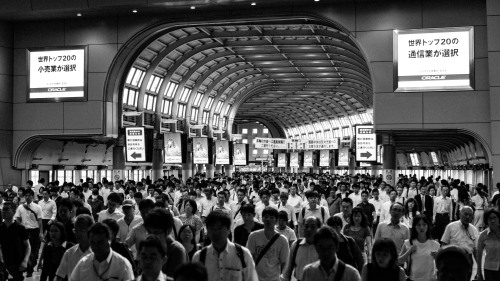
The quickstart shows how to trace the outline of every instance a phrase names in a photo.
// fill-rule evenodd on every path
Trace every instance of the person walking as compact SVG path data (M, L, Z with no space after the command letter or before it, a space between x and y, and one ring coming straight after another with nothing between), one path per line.
M477 252L476 256L477 266L477 280L480 281L484 280L489 281L495 281L500 280L500 211L495 208L487 209L484 213L484 223L487 228L480 233L477 244ZM483 252L487 252L484 260L484 268L483 265ZM484 276L482 270L482 269L484 269Z

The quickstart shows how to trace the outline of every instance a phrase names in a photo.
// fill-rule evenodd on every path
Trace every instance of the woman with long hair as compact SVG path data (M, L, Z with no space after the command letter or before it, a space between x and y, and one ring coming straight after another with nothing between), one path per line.
M375 241L372 251L372 257L371 262L364 265L361 276L362 276L362 281L377 281L381 280L388 281L405 281L406 276L404 270L399 266L396 246L394 242L386 237Z
M475 187L476 194L471 198L471 202L474 207L475 207L473 223L478 229L481 232L484 228L484 223L483 219L484 211L489 204L488 201L487 195L480 186Z
M191 199L187 199L185 200L184 209L184 214L180 215L179 218L183 224L184 225L188 224L189 225L193 226L195 229L195 241L198 242L200 241L200 234L203 227L203 223L201 219L197 214L196 216L197 209L197 205L195 200Z
M405 209L404 214L402 218L404 224L408 226L411 230L411 228L413 224L412 222L414 217L420 214L418 210L418 205L417 201L413 198L409 198L406 202L405 205Z
M431 236L432 228L427 216L423 215L418 215L413 218L413 224L411 230L410 238L404 242L399 259L399 264L407 263L406 269L409 280L416 281L422 281L435 280L436 276L436 270L434 258L435 258L440 247L439 243L433 240Z
M351 213L350 219L350 223L345 226L343 230L343 234L347 236L351 236L356 242L363 255L365 262L369 262L371 253L372 241L372 233L370 228L365 214L362 208L358 207L354 207Z
M495 208L485 210L483 220L487 228L480 233L477 244L477 253L476 257L477 265L477 280L495 281L500 280L500 255L497 253L500 253L500 211ZM483 251L486 251L486 255L484 258L484 267L483 265ZM484 268L484 279L482 270Z
M461 209L465 206L469 206L473 207L472 204L470 195L467 188L466 189L465 185L460 185L458 188L458 198L455 212L454 217L454 219L457 219L461 216L459 216Z
M201 248L199 244L196 243L195 238L195 234L196 232L194 227L188 224L185 224L180 228L179 233L177 240L183 245L188 255L189 259L189 261L193 259L192 258L195 252Z
M44 281L48 280L50 281L54 280L56 273L61 261L64 254L67 249L71 248L74 244L70 242L66 241L66 231L64 225L60 222L55 221L51 223L49 227L48 234L50 240L44 248L38 267L42 269L40 281Z

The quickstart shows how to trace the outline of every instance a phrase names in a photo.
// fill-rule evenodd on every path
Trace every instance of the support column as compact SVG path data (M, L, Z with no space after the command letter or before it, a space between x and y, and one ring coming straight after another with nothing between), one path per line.
M225 170L225 174L227 177L231 177L231 178L233 177L234 169L234 165L224 165Z
M120 135L117 140L116 144L113 148L113 179L109 179L112 181L121 180L119 179L124 179L125 162L125 137L122 135Z
M355 170L356 166L356 159L355 155L353 155L350 151L349 153L349 157L348 170L348 174L350 175L354 175L356 174Z
M182 164L182 177L184 182L189 178L193 177L193 171L194 169L192 161L192 151L190 151L189 148L186 157L186 162Z
M206 164L206 177L209 178L214 178L215 167L214 166L216 165L212 164Z
M163 178L163 161L164 163L163 154L163 140L161 139L154 139L153 143L153 147L152 168L152 176L151 178L153 181L160 178Z
M396 148L394 142L393 137L389 135L382 135L383 151L383 156L382 154L383 162L382 171L383 179L386 183L392 186L396 185L395 184L395 180L396 174L395 176L396 164Z

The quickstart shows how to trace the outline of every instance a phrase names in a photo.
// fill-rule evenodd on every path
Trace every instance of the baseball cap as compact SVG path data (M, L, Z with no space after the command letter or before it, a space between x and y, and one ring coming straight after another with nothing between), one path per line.
M122 206L123 207L133 207L134 205L134 204L133 200L129 199L125 200L124 199Z

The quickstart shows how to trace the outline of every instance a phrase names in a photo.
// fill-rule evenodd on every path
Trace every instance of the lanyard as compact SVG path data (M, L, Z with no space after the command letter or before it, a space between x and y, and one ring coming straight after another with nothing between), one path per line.
M96 275L98 276L99 280L107 280L102 277L110 270L108 269L110 269L113 257L113 255L110 260L110 261L107 266L103 273L101 274L98 273L98 271L95 266L95 261L95 255L92 263L93 269Z

